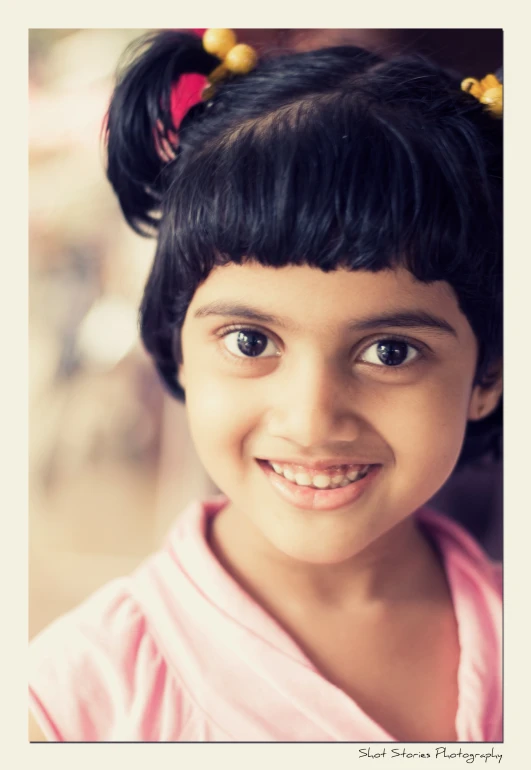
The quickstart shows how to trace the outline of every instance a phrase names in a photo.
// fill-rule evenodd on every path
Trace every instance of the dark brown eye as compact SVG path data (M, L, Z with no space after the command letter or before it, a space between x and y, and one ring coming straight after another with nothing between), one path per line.
M419 350L412 345L402 340L396 339L384 339L376 342L372 345L363 353L362 358L364 362L387 367L397 367L416 359L421 355Z
M393 366L403 364L407 358L408 348L407 343L395 341L383 341L378 344L377 349L377 354L381 362L386 365Z
M227 349L234 355L240 357L268 357L278 355L278 348L266 334L252 329L233 330L224 336L224 342Z
M251 331L239 331L237 337L237 344L240 351L245 355L254 357L259 355L267 348L267 338L264 334Z

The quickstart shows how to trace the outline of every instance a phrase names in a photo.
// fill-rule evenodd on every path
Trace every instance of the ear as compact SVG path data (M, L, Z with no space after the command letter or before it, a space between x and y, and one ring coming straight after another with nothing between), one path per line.
M183 390L185 390L185 377L184 364L182 363L178 365L177 370L177 381Z
M493 412L498 405L502 392L502 371L503 373L502 361L491 371L486 379L488 384L482 385L477 385L473 388L469 404L468 419L475 421L485 418Z
M176 378L177 382L184 391L185 389L185 378L184 367L181 344L180 343L180 330L174 332L172 343L172 352L176 366L177 371L176 374Z

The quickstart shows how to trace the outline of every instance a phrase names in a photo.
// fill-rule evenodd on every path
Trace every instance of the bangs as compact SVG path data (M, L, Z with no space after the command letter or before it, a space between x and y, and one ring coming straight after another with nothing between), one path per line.
M266 266L278 267L290 264L307 264L327 271L342 267L375 271L403 264L420 280L429 281L447 277L467 263L467 272L473 273L474 254L497 249L496 218L490 215L495 202L490 199L492 184L485 167L485 147L479 148L480 139L460 115L432 118L387 110L384 104L361 104L354 94L334 93L291 104L264 118L251 119L205 145L180 173L176 162L175 176L164 204L162 220L166 227L159 235L186 266L205 275L216 265L253 259Z

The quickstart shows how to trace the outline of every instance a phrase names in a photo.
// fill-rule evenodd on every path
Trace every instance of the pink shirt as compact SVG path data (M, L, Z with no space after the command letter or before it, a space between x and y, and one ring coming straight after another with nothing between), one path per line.
M392 741L396 740L363 712L350 697L325 679L278 624L237 585L212 554L205 539L207 517L217 514L225 502L222 497L202 504L194 503L179 517L163 548L140 566L131 576L114 580L39 634L30 644L30 707L49 741ZM459 698L456 726L459 741L502 741L501 633L502 619L500 572L459 525L425 508L415 514L439 545L446 569L457 619L461 654L458 674Z

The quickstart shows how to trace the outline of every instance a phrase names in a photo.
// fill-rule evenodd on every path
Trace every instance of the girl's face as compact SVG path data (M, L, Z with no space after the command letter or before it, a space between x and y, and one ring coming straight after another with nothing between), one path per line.
M448 283L421 284L404 268L376 273L339 270L329 273L305 266L271 268L251 263L215 268L193 296L181 334L183 361L180 372L192 436L205 468L241 518L283 554L309 563L332 564L352 557L408 517L441 487L454 469L463 441L467 420L485 416L497 404L499 393L472 387L477 355L477 341ZM371 466L365 478L355 480L367 465Z

